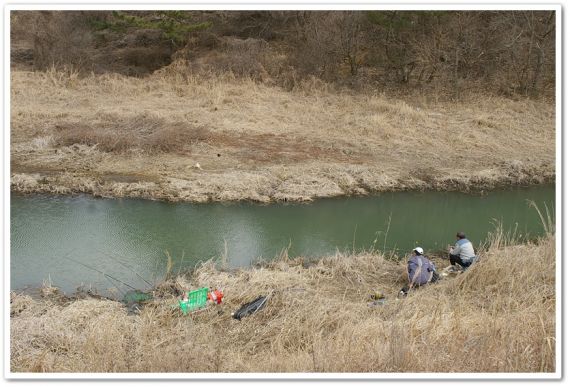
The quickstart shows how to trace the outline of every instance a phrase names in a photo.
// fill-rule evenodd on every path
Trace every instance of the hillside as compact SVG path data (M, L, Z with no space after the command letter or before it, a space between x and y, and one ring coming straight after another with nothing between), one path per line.
M478 191L505 185L551 182L555 175L555 105L553 101L553 12L458 12L259 12L239 11L52 12L18 11L11 14L11 189L16 192L83 193L114 197L136 197L175 201L304 201L339 195L363 195L390 190L420 190L424 189ZM517 39L504 46L510 35L508 27L518 26ZM541 52L525 52L526 43L540 44ZM461 49L453 43L459 36ZM497 26L507 28L498 35Z
M87 193L104 196L125 196L181 201L253 200L263 202L287 200L297 201L324 197L409 189L478 190L510 184L526 184L553 181L555 173L555 117L553 104L535 100L515 101L501 97L474 95L462 103L437 103L426 99L406 100L376 94L335 91L318 81L309 82L292 91L230 76L190 77L176 63L143 79L114 75L93 75L85 77L59 71L37 72L12 71L11 79L11 189L21 192Z

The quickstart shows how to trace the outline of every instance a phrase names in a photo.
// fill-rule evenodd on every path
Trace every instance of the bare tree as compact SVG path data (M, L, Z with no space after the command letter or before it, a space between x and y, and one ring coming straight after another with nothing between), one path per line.
M332 80L338 78L343 64L348 64L350 76L356 76L361 64L359 58L361 48L363 13L355 11L343 11L341 12L303 12L297 14L296 22L298 27L298 48L295 61L303 72Z

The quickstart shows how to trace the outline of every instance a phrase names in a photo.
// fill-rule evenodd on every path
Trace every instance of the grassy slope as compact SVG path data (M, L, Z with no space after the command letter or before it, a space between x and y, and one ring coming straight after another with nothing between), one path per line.
M505 247L500 237L495 240L477 265L463 274L420 289L404 299L394 297L403 283L403 265L385 260L381 255L365 254L324 258L316 265L303 269L299 259L283 258L264 267L231 273L216 270L213 264L205 264L190 277L180 277L156 289L157 299L143 309L140 315L128 316L125 308L118 302L87 299L63 305L47 300L35 301L26 296L13 294L11 305L11 372L389 372L553 372L555 361L555 238L550 236L534 244ZM223 287L226 295L224 304L186 318L169 308L176 300L170 293L172 288L194 288L201 286ZM261 294L273 294L266 308L238 322L229 316L232 311ZM389 297L386 305L373 308L367 307L367 297L373 290L382 291Z
M496 97L468 96L461 104L444 104L422 99L403 101L378 95L332 92L322 83L314 82L291 92L278 88L229 77L198 78L187 74L175 64L147 78L139 79L108 75L79 78L74 74L51 71L40 73L13 71L11 75L11 189L24 192L83 192L111 196L127 196L192 201L249 199L264 202L278 200L308 200L318 197L357 194L396 189L480 189L498 185L537 182L553 179L555 167L555 112L554 103L528 100L516 101Z

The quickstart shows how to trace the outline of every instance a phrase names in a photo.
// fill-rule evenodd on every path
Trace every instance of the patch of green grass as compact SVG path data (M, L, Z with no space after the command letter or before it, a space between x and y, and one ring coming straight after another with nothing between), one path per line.
M187 13L180 11L170 11L158 12L156 20L150 20L146 18L133 15L128 15L122 12L117 11L113 11L112 15L114 19L113 21L98 21L94 22L94 27L98 29L110 29L117 32L124 32L130 28L152 29L162 31L164 39L171 40L177 44L183 44L187 39L189 34L193 32L206 29L212 26L212 22L193 23L190 17Z

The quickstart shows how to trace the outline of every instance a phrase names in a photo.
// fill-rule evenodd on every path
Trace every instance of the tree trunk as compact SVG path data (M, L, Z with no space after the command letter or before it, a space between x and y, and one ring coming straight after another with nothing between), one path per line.
M530 81L530 73L531 69L532 57L533 50L535 37L534 14L532 11L530 21L527 17L527 22L531 33L528 51L527 56L527 62L525 74L524 79L523 77L525 83L524 87L525 93L528 97L531 82Z
M459 43L457 46L456 44L455 55L454 77L454 88L455 100L458 101L459 99L460 94L459 89L458 68L459 64Z
M531 96L536 97L537 95L537 87L540 76L541 75L544 61L544 53L541 47L537 45L536 52L537 50L537 59L533 77L531 88Z

